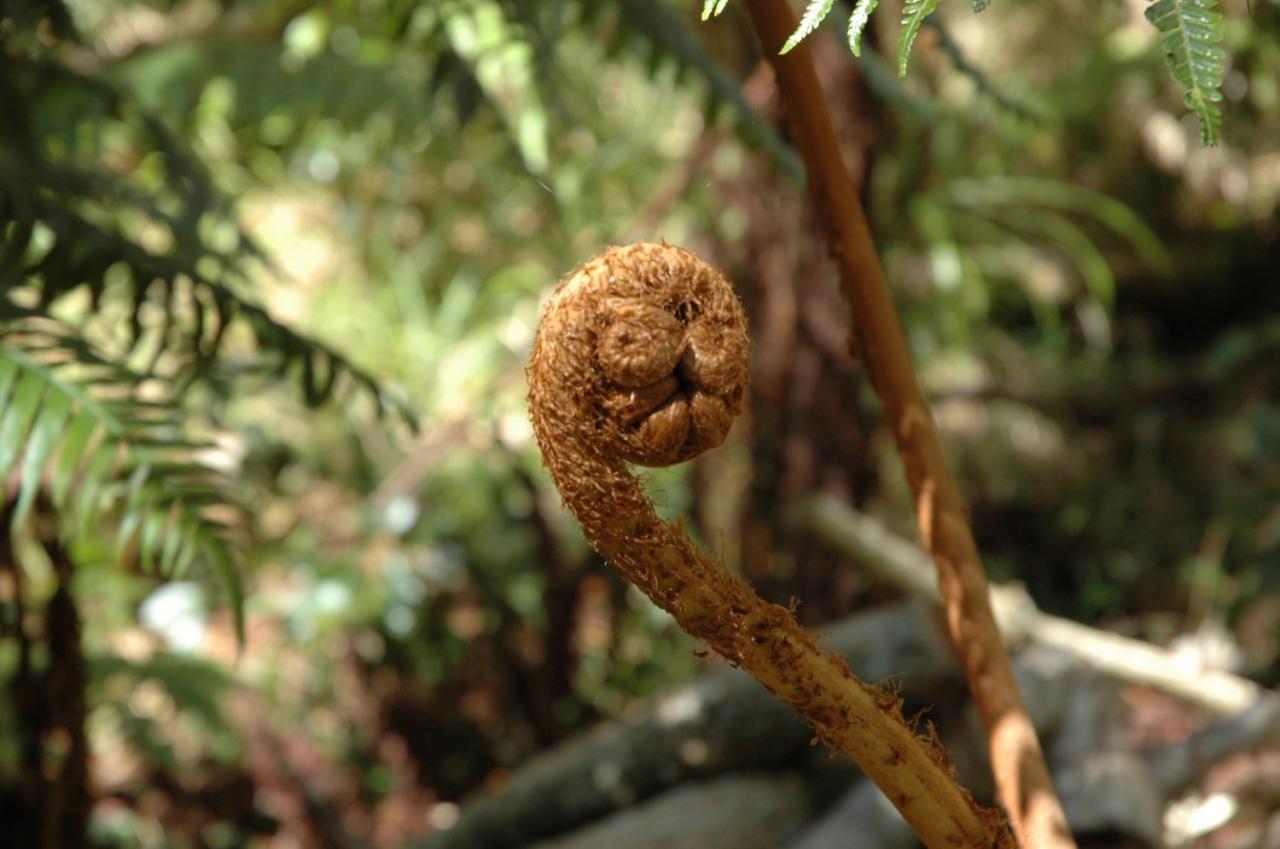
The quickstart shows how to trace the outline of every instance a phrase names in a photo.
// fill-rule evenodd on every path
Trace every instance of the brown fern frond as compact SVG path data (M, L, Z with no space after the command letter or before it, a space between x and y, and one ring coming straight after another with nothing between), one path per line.
M692 634L732 663L742 666L814 725L819 740L848 752L877 783L930 849L1011 845L998 813L981 808L956 782L942 749L906 726L896 695L857 680L840 657L825 653L786 608L763 601L746 582L697 550L679 525L661 521L627 462L668 466L721 443L741 406L747 383L749 343L743 311L727 279L692 253L666 244L638 244L611 249L577 269L558 287L544 313L529 369L531 411L535 433L546 463L565 501L601 554Z

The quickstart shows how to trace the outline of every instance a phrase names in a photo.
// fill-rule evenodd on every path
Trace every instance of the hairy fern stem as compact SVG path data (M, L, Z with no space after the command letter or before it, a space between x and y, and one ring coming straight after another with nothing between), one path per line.
M683 628L734 664L742 666L814 725L819 740L848 752L877 783L929 848L1012 846L998 812L980 807L956 781L945 755L932 736L920 737L903 720L897 695L857 680L840 657L825 652L786 608L763 601L748 584L696 548L679 525L662 521L626 462L660 466L687 459L723 441L746 392L748 343L744 313L727 280L689 251L667 245L637 244L610 250L577 269L557 289L545 311L529 367L531 413L536 437L558 489L595 547L657 605L671 613Z

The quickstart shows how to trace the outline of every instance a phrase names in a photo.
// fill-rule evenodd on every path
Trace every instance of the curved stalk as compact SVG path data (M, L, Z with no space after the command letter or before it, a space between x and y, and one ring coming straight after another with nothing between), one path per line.
M659 466L684 460L722 441L741 405L747 382L748 339L743 311L726 279L690 252L667 245L637 244L613 249L578 268L558 287L544 313L529 367L531 413L536 437L561 495L598 551L690 633L733 663L743 667L813 724L819 740L849 753L884 792L930 849L1011 846L1011 838L997 812L980 807L956 782L946 757L932 735L920 737L904 723L897 694L859 681L839 656L825 653L786 608L763 601L749 585L698 550L678 525L661 521L627 461Z

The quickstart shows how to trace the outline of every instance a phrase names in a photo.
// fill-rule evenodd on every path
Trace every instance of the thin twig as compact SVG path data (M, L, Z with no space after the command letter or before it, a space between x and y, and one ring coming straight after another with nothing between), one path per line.
M1027 638L1048 645L1083 662L1103 674L1150 687L1223 716L1235 715L1269 697L1265 689L1249 679L1221 670L1189 670L1168 651L1151 643L1100 630L1040 611L1020 586L992 586L992 605L1007 646L1016 646ZM900 588L940 603L936 579L927 555L914 544L897 536L876 520L831 497L820 497L801 501L789 510L789 519L813 532L820 540L857 561L858 565Z

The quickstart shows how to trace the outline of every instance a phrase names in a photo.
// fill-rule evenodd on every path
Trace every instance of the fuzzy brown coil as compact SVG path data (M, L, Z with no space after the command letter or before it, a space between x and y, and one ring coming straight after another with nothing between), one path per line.
M532 369L560 389L556 410L540 417L537 381L534 385L534 421L548 434L563 425L596 443L607 443L622 459L652 467L684 461L722 442L740 410L746 385L749 343L742 309L728 282L717 271L686 250L672 246L641 243L613 249L582 266L556 292L546 315ZM558 334L554 347L541 342L558 328L568 330Z
M722 442L744 398L749 345L743 312L726 279L691 253L669 245L637 244L611 249L577 269L556 289L543 315L529 368L531 414L536 438L559 491L598 551L687 630L734 664L739 664L813 723L819 739L849 752L882 788L930 849L1002 846L996 814L982 810L954 780L943 753L931 738L920 738L903 722L896 694L857 681L840 657L824 653L788 609L763 601L746 582L700 552L678 525L661 521L626 462L659 465L682 461Z
M655 466L678 463L722 442L741 407L748 377L749 342L743 311L728 281L717 271L688 250L664 244L639 243L610 249L579 267L558 286L544 311L529 368L531 414L536 437L559 491L597 549L659 605L674 612L692 569L705 562L685 536L661 521L626 462Z

